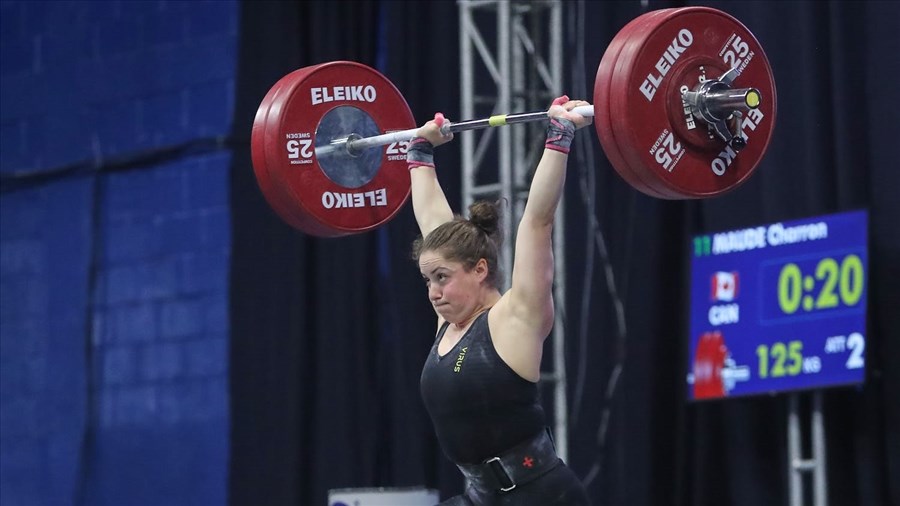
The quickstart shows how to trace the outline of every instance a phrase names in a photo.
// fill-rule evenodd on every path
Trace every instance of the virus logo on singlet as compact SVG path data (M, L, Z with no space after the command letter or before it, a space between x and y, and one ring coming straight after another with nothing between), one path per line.
M455 366L453 370L455 373L459 373L467 351L467 347L463 347L460 352L456 361Z

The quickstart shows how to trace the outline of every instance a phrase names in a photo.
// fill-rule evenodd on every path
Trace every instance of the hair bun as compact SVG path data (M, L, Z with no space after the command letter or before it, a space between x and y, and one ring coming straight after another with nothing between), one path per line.
M477 201L471 204L468 209L469 213L469 221L484 232L490 237L497 235L500 229L500 207L498 202Z

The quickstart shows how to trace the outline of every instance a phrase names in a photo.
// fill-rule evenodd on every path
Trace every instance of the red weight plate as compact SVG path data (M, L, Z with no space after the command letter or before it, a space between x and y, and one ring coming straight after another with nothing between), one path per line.
M633 117L638 113L634 111L628 111L628 117L619 119L620 128L614 132L617 142L623 143L620 147L622 155L633 171L640 176L647 186L663 198L670 199L680 199L685 197L675 192L665 185L660 183L658 177L641 164L633 165L633 158L629 158L630 148L629 130L630 122L637 119ZM653 18L652 22L646 24L638 31L633 32L624 46L614 71L616 73L634 71L631 67L635 56L635 49L641 46L648 36L670 15L678 9L672 8L659 11L660 15ZM615 103L623 100L620 76L615 82L611 83L611 100ZM614 106L610 110L621 114L621 110Z
M634 165L633 149L631 145L634 125L651 121L645 115L641 115L635 110L630 110L618 107L632 95L635 91L627 87L632 81L637 56L646 44L647 39L674 14L681 9L666 9L662 16L654 17L654 22L644 26L643 29L632 34L623 46L613 72L614 78L610 85L611 114L617 114L619 127L613 134L621 150L622 156L633 170L644 175L643 179L654 192L666 198L685 198L681 195L672 191L663 182L659 181L659 176L652 170L640 163Z
M280 203L280 208L293 217L288 222L305 233L321 237L331 237L344 234L336 233L333 228L323 224L318 221L306 211L296 197L292 195L281 178L280 158L288 147L287 140L279 140L277 133L285 100L289 95L292 87L301 82L321 66L317 65L299 69L287 75L276 85L278 89L270 103L262 131L262 141L265 172L265 176L270 182L270 202ZM295 148L300 148L299 143Z
M639 38L632 38L621 50L611 84L611 115L625 122L615 133L618 146L631 167L650 174L657 192L671 194L673 198L702 198L718 195L736 188L750 177L764 155L772 136L777 107L774 79L767 58L755 37L738 21L724 12L704 7L686 7L672 10L657 20L655 26ZM701 79L719 77L735 65L741 72L732 84L734 88L757 88L762 94L760 108L743 113L742 130L747 146L737 153L721 140L711 136L704 124L687 113L681 99L681 89L696 89Z
M293 75L289 74L278 81L265 96L257 112L253 125L251 137L251 150L252 162L257 183L266 200L270 206L282 220L295 228L303 229L304 225L303 219L294 214L294 209L283 198L271 180L265 158L264 137L266 122L271 104L278 95L282 87ZM305 68L294 72L306 72Z
M607 47L599 65L595 81L593 99L595 115L595 129L607 158L622 178L631 186L651 196L662 197L644 181L642 172L635 173L624 159L616 142L613 132L613 123L610 116L609 93L613 70L617 59L623 46L635 30L639 30L664 11L657 10L646 13L634 19L623 27L616 35Z
M617 106L625 99L625 95L631 91L622 84L628 82L627 73L632 72L636 53L645 43L647 37L671 15L679 9L673 8L655 11L658 15L651 18L638 29L632 31L624 43L617 60L612 71L613 78L610 83L610 115L618 114L616 122L618 128L612 131L615 141L620 148L620 153L625 162L643 183L645 189L650 189L644 193L667 199L685 198L660 182L658 176L641 164L633 165L633 161L627 156L631 151L629 147L632 124L644 121L644 118L638 117L637 111L623 111Z
M279 100L283 91L292 83L300 81L306 77L309 73L314 71L316 67L305 67L287 75L277 82L263 100L257 112L252 135L252 152L254 169L257 181L267 201L275 212L286 222L295 228L310 234L325 237L336 235L333 230L319 223L303 212L294 199L284 190L282 186L273 182L270 168L266 159L265 140L266 129L272 104Z
M270 177L285 198L295 206L305 223L303 230L314 235L332 237L370 230L393 218L409 197L410 183L404 154L394 145L374 148L357 157L346 155L342 158L325 160L317 157L314 150L338 138L358 133L364 137L414 127L413 115L402 96L388 79L373 69L355 62L331 62L309 68L308 72L299 74L284 85L281 93L272 101L266 121L264 150ZM340 126L348 113L352 125L365 125L365 131L342 131ZM364 166L366 159L374 160L371 174L346 174Z

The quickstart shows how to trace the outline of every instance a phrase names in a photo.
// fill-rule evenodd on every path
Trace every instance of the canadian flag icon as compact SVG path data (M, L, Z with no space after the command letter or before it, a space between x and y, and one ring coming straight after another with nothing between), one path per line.
M718 271L713 274L711 280L711 300L716 301L732 301L737 297L739 284L739 275L737 271L728 272Z

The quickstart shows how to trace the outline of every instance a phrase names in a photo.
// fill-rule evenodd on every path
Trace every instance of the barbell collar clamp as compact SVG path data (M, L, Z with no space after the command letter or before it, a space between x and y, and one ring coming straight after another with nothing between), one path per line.
M682 98L691 108L693 114L708 123L712 123L727 118L733 111L747 111L758 108L762 102L761 92L756 88L732 88L719 80L708 80L703 83L694 91L685 91Z
M730 84L736 76L736 68L724 74L720 79L708 80L704 82L694 91L685 91L682 96L683 100L689 105L694 116L708 124L718 137L735 150L742 150L747 144L741 134L740 118L743 112L758 108L762 102L761 92L756 88L731 88ZM733 128L729 128L727 123L736 114L738 118Z

